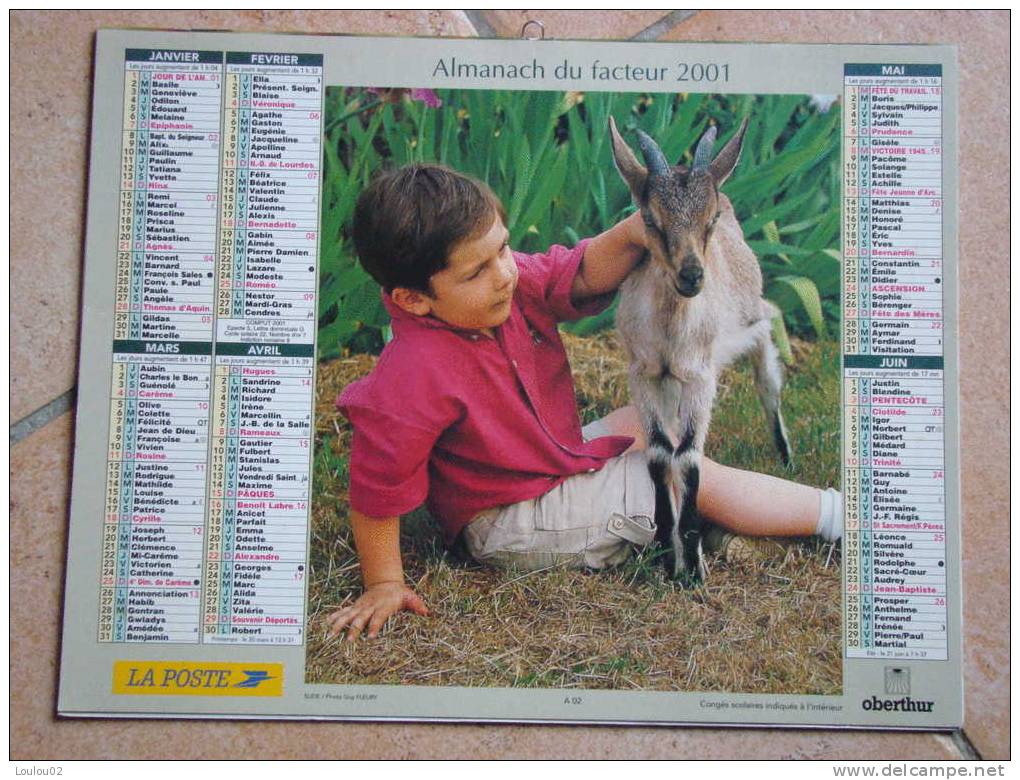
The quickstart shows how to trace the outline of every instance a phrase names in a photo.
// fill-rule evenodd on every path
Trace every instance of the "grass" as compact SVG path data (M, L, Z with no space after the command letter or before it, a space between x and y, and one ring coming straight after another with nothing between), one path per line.
M391 621L378 640L349 643L326 639L323 619L328 613L354 600L361 591L360 574L347 520L346 486L350 430L332 404L341 387L370 371L374 357L357 356L320 363L317 384L316 444L306 680L313 683L378 684L822 694L837 694L841 688L841 585L838 549L811 541L762 544L745 562L710 556L708 586L698 591L683 590L666 579L649 552L614 570L594 574L556 568L528 574L483 568L444 549L435 522L422 510L407 516L401 526L405 571L433 613L426 620L406 613ZM795 366L788 373L784 402L796 466L788 471L778 461L755 394L749 365L728 371L722 377L707 454L721 462L776 474L819 486L839 485L840 429L837 343L794 344ZM564 337L574 372L579 407L586 422L626 403L625 364L611 333L592 338Z

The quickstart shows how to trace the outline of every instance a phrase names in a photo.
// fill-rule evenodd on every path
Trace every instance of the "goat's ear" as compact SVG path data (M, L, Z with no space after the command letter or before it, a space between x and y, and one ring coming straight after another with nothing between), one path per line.
M609 124L614 160L616 167L627 184L638 207L642 208L648 174L647 169L640 164L633 152L623 139L617 129L614 118L610 115Z
M717 187L721 186L730 175L738 162L742 147L742 144L749 120L745 117L740 127L719 154L709 165L709 169Z

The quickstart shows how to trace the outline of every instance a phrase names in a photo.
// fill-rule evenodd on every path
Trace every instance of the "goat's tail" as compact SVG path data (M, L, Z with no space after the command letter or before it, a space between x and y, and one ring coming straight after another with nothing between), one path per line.
M758 394L778 451L784 464L788 466L792 466L792 452L787 431L781 411L781 392L783 384L783 368L778 351L772 339L770 320L764 319L758 323L758 336L750 354L755 370L755 378ZM775 310L773 304L763 301L763 307Z

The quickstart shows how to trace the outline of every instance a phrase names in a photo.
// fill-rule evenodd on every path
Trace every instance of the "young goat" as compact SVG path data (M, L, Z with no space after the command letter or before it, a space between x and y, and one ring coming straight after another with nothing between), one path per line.
M771 335L771 320L778 312L762 296L762 277L756 257L746 243L729 199L718 190L737 164L747 120L714 160L711 154L717 133L712 126L698 142L692 168L670 165L653 139L638 130L638 143L647 167L640 164L609 118L615 162L641 212L649 241L649 254L623 282L616 322L628 357L631 398L640 412L647 437L647 454L656 496L656 541L665 549L664 562L671 576L693 586L702 583L705 575L701 544L702 522L696 510L700 463L721 369L741 354L751 352L758 392L783 462L790 464L790 449L780 409L782 371Z

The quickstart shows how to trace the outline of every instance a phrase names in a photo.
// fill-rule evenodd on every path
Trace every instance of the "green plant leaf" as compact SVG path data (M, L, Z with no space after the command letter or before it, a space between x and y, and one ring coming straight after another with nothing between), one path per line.
M354 320L345 319L337 320L323 328L318 332L317 353L319 360L323 360L339 356L343 348L354 334L361 328L360 323Z
M828 216L823 213L801 221L784 225L778 229L777 241L779 235L789 235L799 233L811 228Z
M608 210L605 183L604 177L601 171L596 171L592 183L592 196L595 202L599 217L598 229L603 230L609 227L608 222Z
M827 297L838 298L840 290L842 267L841 260L834 258L832 254L835 250L823 251L812 253L813 254L799 256L793 260L788 271L794 275L805 276L813 281L823 299Z
M762 130L759 142L759 159L768 159L773 155L775 146L780 136L789 125L791 121L791 115L795 113L797 106L802 102L800 96L792 95L782 95L780 96L771 96L770 104L764 114L764 120L761 124Z
M665 137L657 139L664 154L669 162L676 164L681 162L681 157L690 151L707 126L707 118L703 113L710 97L706 95L688 94L679 100Z
M813 281L803 276L786 275L777 277L773 280L774 284L788 288L796 297L806 313L817 336L821 338L825 337L827 333L822 312L821 302L817 287Z
M778 228L774 220L763 225L762 230L768 243L773 245L780 246L781 242ZM774 253L785 263L790 264L789 258L785 253L779 252Z
M804 238L802 245L807 248L818 250L838 244L841 218L839 209L835 207L824 213L823 217L809 235Z
M791 345L787 330L782 315L773 318L771 322L772 330L772 337L781 358L787 366L793 365L794 361Z
M373 281L342 292L340 302L340 319L355 320L374 327L380 327L388 322L388 318L382 305L379 288Z
M527 137L521 136L518 143L516 158L516 175L508 215L508 226L513 236L520 238L527 226L520 226L517 219L529 194L530 185L533 173L531 153Z
M798 255L808 255L813 254L813 251L793 245L767 241L747 240L746 242L751 249L760 257L768 255L776 255L781 257L785 255L793 256Z
M777 157L759 166L745 176L733 179L723 187L732 199L737 200L759 193L779 190L784 180L791 176L804 173L817 162L822 155L834 153L834 144L829 142L835 126L833 117L829 116L816 123L807 123L819 127L812 127L812 134L803 137L798 133Z
M572 323L563 324L563 329L576 335L590 335L613 327L615 323L615 316L619 298L617 295L610 307L598 314Z
M746 214L742 209L743 203L737 201L733 205L738 214L743 214L741 221L742 228L745 236L752 236L760 230L767 221L778 221L795 211L814 196L811 191L797 194L786 193L779 202L773 205L769 204L757 213Z
M567 153L565 149L560 149L553 152L553 161L550 166L544 165L540 167L544 172L540 178L534 191L529 197L530 202L523 214L519 224L525 231L532 226L546 221L554 200L562 190L567 168Z
M420 161L433 161L435 157L435 146L437 115L437 110L422 104L418 138L418 143L415 149L415 158Z

